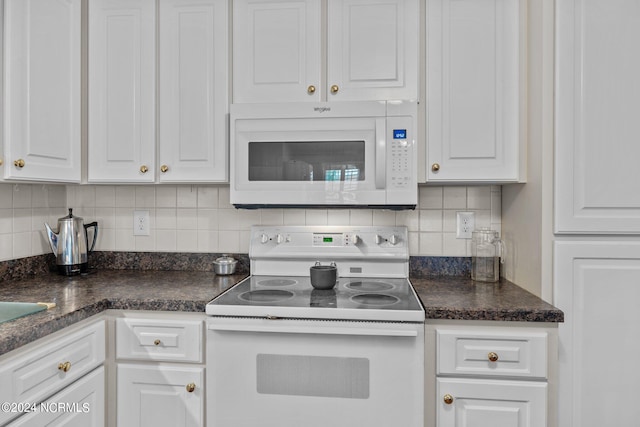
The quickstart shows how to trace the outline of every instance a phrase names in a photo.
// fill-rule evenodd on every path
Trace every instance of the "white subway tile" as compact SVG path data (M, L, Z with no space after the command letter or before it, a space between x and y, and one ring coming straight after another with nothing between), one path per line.
M430 255L433 256L443 256L442 245L442 233L425 233L421 232L420 234L419 255L426 256Z
M457 229L457 214L458 210L443 210L443 232L455 232Z
M0 209L8 209L13 208L13 184L4 184L0 183Z
M261 220L261 216L259 210L255 210L237 209L238 219L238 230L250 230L251 226L255 225L259 225Z
M176 189L177 194L177 198L176 203L178 208L197 208L197 187L192 185L190 186L178 186Z
M178 208L176 212L176 228L179 230L197 230L197 209L188 209Z
M240 227L239 224L239 217L237 211L234 209L218 209L219 217L219 225L217 229L227 231L238 231Z
M443 187L419 186L419 209L442 209L443 205Z
M395 216L396 220L396 226L406 226L409 232L418 231L420 226L419 219L419 210L405 210L403 211L398 211Z
M116 229L116 209L113 207L105 207L103 208L96 208L94 219L98 222L98 227L101 229L105 228L108 229Z
M31 236L32 240L31 245L31 256L35 256L44 254L53 252L52 251L44 230L39 230L37 231L32 231Z
M67 208L67 186L61 185L50 185L48 192L48 207L53 208Z
M196 230L186 229L182 229L178 228L176 231L176 235L177 241L176 250L179 252L197 252L198 244L198 238L199 232Z
M5 261L13 259L13 234L0 234L0 261Z
M112 251L116 250L116 229L112 228L100 228L98 238L96 242L95 250L102 251Z
M313 226L326 225L328 224L328 214L326 209L310 209L306 211L305 220L305 224Z
M87 208L94 208L96 205L96 186L76 186L75 191L75 202L73 205L69 204L69 207L73 208L75 212Z
M114 208L116 205L116 189L114 186L107 185L103 186L95 186L95 208Z
M442 232L443 228L443 210L420 210L419 214L420 228L420 232Z
M329 209L327 212L327 225L341 226L350 224L350 211L347 209Z
M135 241L132 229L115 229L115 250L120 251L135 251Z
M127 230L131 235L133 231L133 216L134 208L116 208L115 213L115 217L116 229L121 230ZM132 247L129 249L133 249L133 245Z
M304 209L283 209L283 225L292 226L305 225L306 217Z
M396 226L396 214L394 211L386 210L373 210L373 226Z
M32 242L31 231L24 232L18 232L13 234L13 257L17 259L18 258L22 258L32 256Z
M243 230L241 231L240 232L240 237L239 248L238 253L243 253L245 254L249 252L249 245L251 234L249 230Z
M350 212L350 225L361 226L369 226L373 225L373 211L368 209L351 209Z
M163 185L156 188L156 208L177 208L177 187L168 185Z
M261 210L257 210L261 216L260 224L265 225L283 225L284 221L284 214L283 209L263 209Z
M151 208L155 207L156 203L155 191L155 187L151 185L143 186L135 186L135 208Z
M240 251L239 233L235 232L225 231L220 231L219 238L219 243L217 251L224 253L236 253Z
M32 231L31 222L32 210L29 208L24 208L22 209L13 209L13 233L21 233L28 232Z
M491 223L501 223L501 193L493 192L491 194Z
M467 189L467 209L475 210L476 209L491 209L491 192L489 186L468 186Z
M234 209L234 207L230 202L230 190L228 186L221 186L223 187L219 187L218 192L219 196L218 203L218 208L225 209Z
M151 252L155 251L156 247L155 242L155 234L152 233L148 236L142 236L138 235L134 236L135 251L140 252Z
M219 191L217 187L209 186L199 186L197 192L197 202L198 208L218 208L219 200Z
M31 208L31 198L32 192L31 185L25 184L15 184L13 188L13 208Z
M466 198L467 191L467 187L443 187L443 209L466 209L467 196Z
M163 252L175 252L177 249L177 232L174 228L173 230L161 230L156 233L156 250Z
M197 226L198 230L211 231L217 231L219 227L219 218L218 209L197 209Z
M126 186L116 186L116 192L115 196L116 208L131 208L135 207L135 188L132 186Z
M202 231L198 232L197 247L193 252L217 252L221 243L223 243L220 234L220 232L212 230L207 231ZM238 239L237 234L233 233L236 240Z
M466 239L456 239L456 233L443 233L443 255L448 256L466 256Z
M13 231L13 209L9 208L2 208L0 211L0 234L11 234Z
M32 187L32 195L31 206L34 208L48 208L48 186L45 184L33 184Z
M177 226L177 208L156 208L156 230L176 230Z

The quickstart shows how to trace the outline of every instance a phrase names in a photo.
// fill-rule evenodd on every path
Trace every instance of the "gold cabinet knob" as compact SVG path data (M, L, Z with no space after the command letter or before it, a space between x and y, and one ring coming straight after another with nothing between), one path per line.
M71 368L71 364L69 361L65 361L67 362L59 363L58 368L58 370L60 370L64 372L68 372Z
M23 168L25 165L25 161L23 159L19 159L14 161L14 166L18 168Z
M440 169L440 165L438 163L434 163L431 167L431 170L434 172L438 172Z
M336 85L332 85L330 88L331 93L334 94L338 92L339 91L339 87Z
M0 160L0 166L4 165L3 164L3 160L1 158Z
M160 168L160 170L162 173L166 173L169 169L170 168L166 165L162 165Z
M316 89L317 88L313 85L309 85L307 91L310 95L311 94L315 93Z
M497 353L493 352L489 352L488 355L488 360L492 362L494 362L498 361L499 357Z
M154 345L157 346L159 346L161 344L161 340L157 339L154 341Z
M452 395L448 394L445 394L443 398L445 404L449 405L453 403L454 399Z
M148 172L148 167L146 165L142 165L140 168L140 172L144 174L144 173Z
M186 385L186 388L187 392L191 393L195 391L196 386L195 383L190 383Z

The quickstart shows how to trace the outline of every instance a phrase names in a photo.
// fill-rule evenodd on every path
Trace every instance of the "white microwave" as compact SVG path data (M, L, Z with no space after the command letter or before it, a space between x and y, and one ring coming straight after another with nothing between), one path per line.
M365 207L392 209L414 209L417 202L417 103L413 101L364 101L360 102L257 104L232 104L230 112L231 151L230 198L232 205L241 208L291 207L305 208L322 207L340 207L344 208Z

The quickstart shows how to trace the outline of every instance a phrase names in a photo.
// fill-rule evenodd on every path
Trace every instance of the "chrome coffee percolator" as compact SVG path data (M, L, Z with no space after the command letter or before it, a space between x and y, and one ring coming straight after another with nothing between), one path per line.
M58 233L55 232L45 223L46 230L49 243L53 252L56 256L56 264L60 273L66 275L74 275L88 272L88 253L92 251L96 243L98 232L98 225L96 221L88 224L83 224L83 218L72 215L72 209L69 209L69 215L58 219ZM89 249L88 241L87 229L92 227L94 228L92 243Z
M472 258L471 277L473 281L492 282L498 282L500 275L500 262L504 263L504 243L500 240L498 232L487 228L481 228L472 232L471 250Z

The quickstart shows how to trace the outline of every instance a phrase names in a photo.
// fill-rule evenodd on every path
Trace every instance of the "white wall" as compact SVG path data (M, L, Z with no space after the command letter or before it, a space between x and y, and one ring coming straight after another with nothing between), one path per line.
M318 209L309 210L293 209L236 210L229 203L229 187L222 185L175 186L169 185L127 186L70 185L66 186L31 184L0 184L0 261L46 253L50 250L45 239L43 222L47 220L55 228L58 218L67 214L65 207L72 207L74 214L83 217L85 222L98 221L100 230L97 249L107 251L212 252L248 252L248 234L250 226L256 224L317 225L406 225L410 232L410 253L414 256L469 256L468 241L455 238L455 220L457 211L475 211L477 225L501 230L501 186L448 186L444 187L424 186L419 187L419 207L413 211ZM133 210L149 210L151 222L151 236L133 236Z

